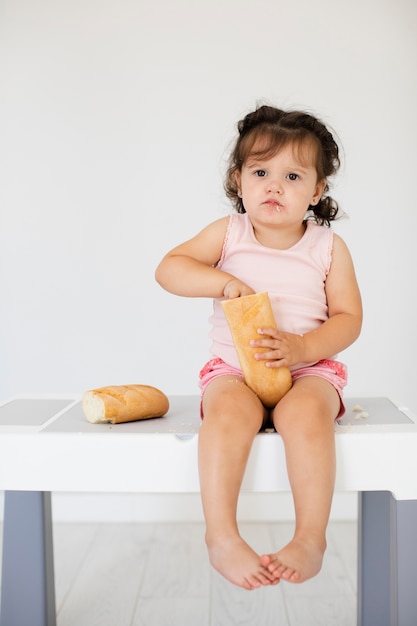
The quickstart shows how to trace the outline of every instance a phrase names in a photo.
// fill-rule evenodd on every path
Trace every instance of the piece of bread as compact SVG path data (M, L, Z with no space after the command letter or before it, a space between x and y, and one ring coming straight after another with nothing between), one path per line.
M266 367L265 361L257 361L254 357L255 352L266 352L265 348L254 348L249 345L251 340L260 338L258 328L269 327L277 328L268 294L264 292L251 295L223 301L222 305L232 336L246 384L256 393L264 405L270 408L276 405L279 401L292 386L292 379L290 369L285 367L274 368Z
M169 410L169 402L167 396L160 390L152 386L137 384L130 384L122 386L109 386L88 391L83 394L82 401L82 406L86 419L92 423L110 423L114 424L163 416Z

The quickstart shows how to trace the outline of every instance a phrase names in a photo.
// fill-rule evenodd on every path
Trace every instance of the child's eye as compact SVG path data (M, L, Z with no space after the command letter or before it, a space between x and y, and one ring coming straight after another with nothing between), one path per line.
M289 173L287 176L287 178L291 181L295 181L299 179L299 175L295 173Z
M265 177L267 174L265 170L261 169L257 169L256 171L255 169L255 175L258 177Z

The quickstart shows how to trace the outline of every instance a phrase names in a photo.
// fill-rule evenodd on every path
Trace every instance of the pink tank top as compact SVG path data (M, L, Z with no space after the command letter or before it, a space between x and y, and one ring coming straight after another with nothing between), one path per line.
M330 228L308 221L304 235L294 246L286 250L279 250L263 246L257 241L248 214L231 214L225 239L221 258L216 267L235 276L250 286L256 292L268 291L277 327L281 330L292 333L303 334L320 326L328 317L328 309L324 285L330 267L333 241L333 232ZM239 361L221 305L222 299L213 299L213 313L209 320L213 326L210 336L212 342L211 353L236 368L240 368ZM298 363L297 368L306 365Z

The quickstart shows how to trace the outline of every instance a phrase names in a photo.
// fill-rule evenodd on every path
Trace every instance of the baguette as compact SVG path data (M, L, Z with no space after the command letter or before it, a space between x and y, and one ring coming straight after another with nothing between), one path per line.
M270 327L277 328L268 294L265 292L223 301L222 305L224 313L230 329L246 384L256 393L264 405L269 408L273 408L292 386L292 376L288 367L270 368L265 366L265 361L256 361L253 356L257 352L264 352L266 348L254 348L250 346L250 341L259 338L258 329L262 327Z
M122 386L109 386L87 391L82 395L82 408L87 420L92 423L110 423L114 424L164 416L169 408L169 402L167 396L157 388L148 385L130 384Z

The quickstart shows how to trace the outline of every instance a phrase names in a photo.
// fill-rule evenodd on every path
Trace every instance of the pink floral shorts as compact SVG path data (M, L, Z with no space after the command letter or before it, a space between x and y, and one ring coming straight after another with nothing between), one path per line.
M338 393L340 398L340 410L336 419L342 417L345 412L345 406L343 400L343 389L347 383L347 368L342 362L325 359L310 366L302 367L291 372L293 381L305 376L317 376L323 378L332 384ZM219 376L230 375L242 377L242 371L227 364L221 359L217 357L210 360L204 365L199 374L199 385L202 397L206 388L210 382Z

